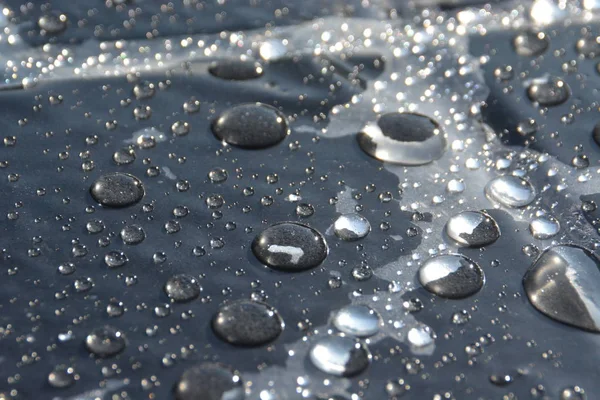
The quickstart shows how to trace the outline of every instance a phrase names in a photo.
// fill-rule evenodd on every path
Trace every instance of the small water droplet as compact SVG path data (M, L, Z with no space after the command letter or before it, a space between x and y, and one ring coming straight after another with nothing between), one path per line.
M355 213L341 215L334 221L334 232L336 236L345 241L352 241L361 239L367 236L371 230L371 226L368 220L364 217Z
M350 337L339 335L331 335L317 340L311 349L309 355L311 361L319 370L332 375L346 377L356 375L365 370L371 362L372 356L365 343L356 339Z
M193 276L182 274L172 276L168 279L164 287L164 290L168 297L177 302L185 302L193 300L199 296L202 288L198 282Z
M513 43L516 53L521 56L528 57L534 57L543 54L548 48L550 43L548 37L542 32L525 31L520 33L514 38Z
M124 334L116 328L109 326L104 326L104 327L96 329L86 336L85 343L88 351L101 358L105 358L113 356L123 351L126 346L126 340Z

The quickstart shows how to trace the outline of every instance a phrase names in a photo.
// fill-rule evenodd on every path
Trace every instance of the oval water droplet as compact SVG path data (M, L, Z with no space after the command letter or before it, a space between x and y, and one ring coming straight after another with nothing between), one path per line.
M301 271L315 267L321 264L325 259L328 253L327 243L321 233L316 230L305 225L293 222L281 222L273 225L266 229L256 236L252 244L252 250L255 256L264 264L271 268L290 272Z
M310 361L320 370L331 375L346 377L356 375L365 370L371 362L372 356L365 343L354 338L341 335L332 335L318 339L309 352Z
M478 292L483 286L485 282L485 277L481 268L473 261L461 255L455 254L441 255L429 259L419 268L419 279L424 288L433 293L441 297L452 299L459 299L468 297Z
M495 177L485 186L485 194L489 199L507 207L513 208L526 206L533 202L536 196L536 190L529 182L522 178L510 175Z
M464 246L476 247L480 247L488 245L496 241L500 236L500 230L495 220L490 216L482 212L476 211L465 211L451 217L447 222L445 230L448 236L455 241Z
M48 382L52 387L57 388L65 388L71 386L75 383L75 376L73 368L62 366L57 366L53 371L48 374Z
M514 38L513 43L516 53L521 56L530 57L538 56L544 53L548 48L550 43L548 37L542 32L525 31L520 33Z
M379 315L372 309L365 305L349 305L336 312L332 320L333 324L337 329L346 334L358 337L367 337L375 335L379 332L379 326L381 322Z
M586 330L600 332L600 293L597 289L600 285L600 261L589 250L573 245L559 245L550 248L543 252L531 266L525 275L523 282L526 294L534 307L543 314L558 321Z
M338 217L334 223L334 234L341 239L347 241L352 241L361 239L367 236L371 230L371 226L368 220L364 217L355 213L345 214Z
M67 17L65 14L49 13L41 16L38 20L38 25L41 30L48 34L52 35L56 35L64 31L67 27Z
M570 96L571 91L567 83L559 77L548 77L546 78L542 78L534 79L527 89L527 95L531 101L537 103L542 106L557 106L567 101Z
M274 341L281 333L284 327L284 323L278 311L271 306L265 303L248 300L239 300L223 305L212 319L212 328L216 335L223 340L231 344L241 346L260 346Z
M116 172L103 175L96 180L90 188L90 192L95 201L104 206L111 207L125 207L139 202L143 197L145 193L142 183L139 179L132 175L123 173Z
M224 365L215 363L204 363L192 367L185 370L176 385L174 391L176 400L242 400L245 398L243 381L239 373Z
M259 63L252 60L234 59L223 59L212 63L209 67L210 74L218 78L226 80L247 80L259 78L263 73L263 68Z
M85 344L88 351L101 358L105 358L113 356L123 351L126 346L126 340L124 334L116 328L109 326L105 326L95 330L88 334L85 340Z
M138 244L142 242L146 237L145 232L141 226L137 225L127 225L121 230L120 234L121 238L125 244L132 245Z
M224 112L216 119L212 125L212 131L217 138L231 145L249 149L257 149L270 147L282 142L289 133L289 129L286 117L274 107L260 103L250 103L236 106Z
M555 218L547 216L540 216L532 220L529 225L529 229L533 237L537 239L543 240L548 239L555 236L560 230L560 226L559 222Z
M185 302L193 300L199 296L202 288L196 279L192 276L184 274L179 274L173 276L168 279L164 287L165 294L175 302Z
M406 165L423 165L438 159L445 153L446 143L443 132L437 123L426 116L408 113L388 113L380 116L376 123L368 123L357 136L358 143L363 151L372 157L382 161Z

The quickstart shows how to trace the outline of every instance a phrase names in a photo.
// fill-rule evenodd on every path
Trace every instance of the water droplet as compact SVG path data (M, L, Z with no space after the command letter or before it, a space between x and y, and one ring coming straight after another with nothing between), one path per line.
M587 400L587 396L584 389L578 386L574 386L572 387L568 387L562 390L560 396L560 400Z
M441 255L429 259L419 268L419 280L425 289L441 297L452 299L461 299L472 295L478 292L483 287L485 280L484 274L481 268L473 261L463 256L455 254Z
M547 78L542 78L534 79L527 90L527 94L530 100L537 103L542 106L557 106L567 101L570 96L570 89L566 82L560 78L554 77L549 77Z
M449 237L463 246L480 247L488 245L496 241L500 236L500 230L495 220L490 216L482 212L476 211L465 211L451 217L446 224L446 232Z
M145 192L141 181L132 175L117 172L103 175L96 180L90 188L90 192L95 201L107 207L125 207L139 202L143 197Z
M209 73L216 77L227 80L247 80L259 78L263 73L263 67L258 63L252 60L232 59L223 59L225 60L214 61L209 67Z
M550 43L548 37L542 32L525 31L520 33L514 38L513 43L516 53L521 56L528 57L534 57L543 54L548 48Z
M213 169L209 171L208 176L209 180L213 183L222 183L226 181L228 177L228 174L226 170L221 168L213 168Z
M118 251L111 251L105 255L104 261L109 268L116 268L124 266L128 261L128 258L125 253Z
M296 206L296 214L300 217L306 218L311 216L313 215L315 211L314 207L310 204L305 203L301 203Z
M186 302L197 298L202 290L202 288L196 279L193 276L182 274L172 276L168 279L164 287L164 290L168 297L177 302Z
M192 114L198 112L200 109L200 101L193 97L190 98L190 99L183 103L183 109L185 113Z
M364 342L350 337L339 335L332 335L318 339L311 349L309 355L311 362L320 370L329 374L346 377L356 375L363 371L367 368L371 361L372 356Z
M260 346L274 341L281 333L284 327L284 322L276 309L265 303L246 300L239 300L223 305L215 315L212 321L212 327L216 335L225 341L231 344L241 346Z
M597 289L600 284L600 261L589 251L583 248L571 245L559 245L550 248L543 252L531 266L524 277L523 284L529 300L536 309L547 316L556 320L582 329L600 332L600 294Z
M215 363L203 363L187 369L182 375L175 387L175 398L178 400L242 400L245 398L243 381L239 373L224 365Z
M53 35L59 34L65 30L67 26L67 16L64 14L49 13L42 16L38 19L38 25L41 30L48 34Z
M95 355L101 358L105 358L113 356L123 351L126 346L126 340L124 334L116 328L109 326L105 326L95 330L88 334L85 340L85 344L88 350Z
M69 275L75 272L76 270L76 266L74 263L70 262L66 262L61 264L60 264L58 268L58 272L63 275Z
M529 229L533 237L537 239L543 240L548 239L556 235L560 230L560 226L559 222L555 218L547 216L540 216L532 220L529 225Z
M369 155L379 160L406 165L423 165L438 159L443 155L446 147L446 141L439 125L428 117L416 114L404 113L388 113L380 116L377 123L368 123L357 136L360 147Z
M581 154L574 156L571 162L571 163L575 168L579 169L583 169L588 167L590 162L589 163L589 159L586 155L582 154Z
M136 84L133 89L133 93L136 98L141 100L142 99L146 99L151 97L154 96L155 92L155 85L152 83L148 81L143 81Z
M171 132L176 136L183 136L187 135L190 131L191 128L189 123L184 121L177 121L172 124L171 128Z
M352 241L361 239L367 236L371 230L371 226L368 220L364 217L355 213L345 214L338 217L334 223L334 231L337 237L346 241Z
M125 244L132 245L138 244L142 242L146 237L145 232L141 226L137 225L127 225L121 230L120 234L121 238Z
M48 382L52 387L57 388L65 388L71 386L75 383L75 376L73 368L62 366L57 366L53 371L49 373L47 378Z
M590 35L591 36L586 36L580 39L576 43L576 51L587 58L594 58L600 55L600 36L595 37Z
M358 337L367 337L375 335L379 332L380 318L378 314L372 309L365 305L349 305L337 311L332 321L334 326L343 333Z
M132 149L123 149L116 151L113 155L113 161L118 165L127 165L132 163L135 161L136 157L135 151Z
M216 119L212 125L212 130L217 138L231 145L251 149L258 149L273 146L285 139L289 132L289 129L286 117L275 108L266 104L258 103L244 104L236 106L224 112Z
M293 222L282 222L271 226L256 236L252 244L252 250L255 256L264 264L272 268L291 272L300 271L316 267L324 261L328 253L328 248L325 239L318 231L305 225Z
M522 207L530 204L536 198L536 192L534 187L529 182L522 178L510 175L495 177L485 186L485 195L491 200L499 203L507 207Z

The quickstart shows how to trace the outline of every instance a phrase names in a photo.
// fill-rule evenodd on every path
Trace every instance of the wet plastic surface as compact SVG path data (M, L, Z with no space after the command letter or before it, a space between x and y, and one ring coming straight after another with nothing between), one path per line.
M0 149L1 192L0 391L6 399L170 399L183 373L201 362L222 362L240 373L247 399L347 398L390 399L394 388L410 399L560 399L566 388L581 387L589 400L600 396L597 360L600 355L599 334L567 326L538 312L526 295L522 278L543 250L556 244L577 244L598 255L599 150L592 133L598 121L599 61L578 55L575 45L579 37L600 35L594 10L568 13L547 26L534 18L497 28L506 10L527 10L536 4L495 3L481 22L469 7L477 2L386 4L345 1L267 1L231 3L176 2L171 6L148 0L120 5L83 1L51 5L68 16L68 28L53 38L40 36L35 24L42 11L38 5L23 13L21 2L10 0L5 5L14 12L5 22L10 31L21 36L12 54L9 39L2 37L0 60L7 70L0 95L4 144ZM363 152L355 135L380 114L397 111L424 114L442 125L449 145L440 159L423 166L403 166L382 162ZM365 370L347 378L326 373L312 365L308 351L323 337L337 333L331 315L348 304L367 304L382 317L378 334L364 340L373 359ZM252 252L252 240L268 226L285 221L304 223L324 235L330 249L322 265L300 272L280 271L263 265ZM258 102L278 108L288 121L291 135L270 147L250 149L226 145L216 138L211 127L217 117L237 105ZM225 302L252 298L276 308L286 328L267 345L242 348L217 337L210 324ZM420 287L418 269L430 256L459 253L476 262L486 274L484 288L464 299L444 299ZM449 218L459 212L485 210L502 231L498 240L482 248L460 247L443 230ZM116 172L131 174L143 182L144 199L121 209L102 206L89 192L97 178ZM483 189L494 177L512 174L523 177L536 189L536 198L518 209L487 198ZM531 102L526 91L532 78L559 76L572 90L566 102L546 109ZM260 63L265 71L254 80L222 80L208 72L212 62L244 54ZM108 324L125 335L125 348L101 358L85 344L87 335ZM371 223L371 233L354 242L335 236L332 225L340 215L356 211ZM516 54L512 38L527 28L545 32L551 45L541 56L529 57ZM183 274L193 277L202 289L184 302L171 300L164 288L170 277ZM542 210L562 225L558 235L543 240L532 237L528 224ZM65 389L49 384L49 375L58 365L72 366L77 379ZM143 227L145 238L135 245L125 244L119 232L132 223ZM117 166L112 155L123 148L134 149L135 162ZM136 99L134 86L146 80L155 86L154 96ZM516 126L533 118L538 129L523 137ZM106 254L124 252L123 265L111 268ZM179 120L190 124L188 134L174 135L171 126ZM497 68L511 65L511 79L497 79ZM226 179L210 179L209 172L217 167L227 171ZM27 54L41 62L27 67ZM19 80L36 75L35 86ZM261 43L275 49L269 58ZM336 48L345 40L355 47ZM198 111L185 107L199 101ZM123 20L136 21L125 30Z

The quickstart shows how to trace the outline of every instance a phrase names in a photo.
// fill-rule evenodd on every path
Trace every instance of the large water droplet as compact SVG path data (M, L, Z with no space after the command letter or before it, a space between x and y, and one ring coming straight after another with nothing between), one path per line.
M485 195L491 200L499 203L507 207L522 207L530 204L536 198L536 192L534 187L529 182L522 178L510 175L495 177L485 186Z
M525 31L520 33L514 38L513 43L516 53L521 56L532 57L543 54L549 48L549 38L542 32Z
M380 319L379 315L372 309L365 305L349 305L337 311L332 321L334 326L340 331L353 336L362 337L367 337L375 335L379 331Z
M145 232L141 226L137 225L127 225L121 230L120 234L121 238L125 244L132 245L138 244L142 242L146 237Z
M65 388L70 386L75 383L75 376L73 368L62 366L58 366L53 371L48 374L48 382L52 387L57 388Z
M368 235L371 230L371 226L368 220L364 217L355 213L345 214L338 217L334 223L334 231L337 237L346 241L352 241L361 239Z
M289 132L288 124L285 116L272 106L260 103L254 103L250 104L244 104L236 106L224 112L216 119L212 125L212 130L216 137L224 141L229 144L243 148L254 149L266 148L277 144L286 138Z
M500 230L495 220L490 216L482 212L474 211L465 211L451 217L446 224L446 234L455 241L464 246L479 247L488 245L496 241L500 236Z
M183 274L173 276L168 279L164 287L164 290L168 297L177 302L186 302L197 298L202 290L202 288L194 276Z
M258 346L272 342L280 335L284 327L284 323L280 315L276 309L265 303L248 300L239 300L223 305L212 319L212 327L216 335L230 344L242 346Z
M534 79L527 90L527 94L530 100L537 103L542 106L557 106L567 101L570 95L570 89L567 83L560 78L554 77L548 77L546 78L542 78Z
M381 116L376 123L371 122L367 124L357 136L358 142L363 151L378 160L406 165L423 165L438 159L443 155L446 147L446 141L443 133L437 123L428 117L416 114L406 113L389 113Z
M215 363L204 363L192 367L186 370L182 375L175 387L175 398L178 400L243 400L245 396L242 378L239 373L224 365Z
M561 322L583 329L600 332L600 293L597 289L600 285L600 261L589 251L583 248L571 245L558 245L545 250L528 270L523 281L525 290L530 301L536 309L549 317Z
M96 180L90 188L90 192L95 201L107 207L125 207L139 202L143 197L145 192L141 181L132 175L117 172L103 175Z
M352 376L361 372L367 368L372 357L365 343L350 337L339 335L332 335L320 339L314 344L310 351L309 356L311 361L317 368L326 373L338 376Z
M272 268L291 272L304 270L316 267L324 261L328 253L328 248L324 237L316 230L305 225L293 222L282 222L271 226L256 236L252 244L252 250L255 256L264 264Z
M125 334L116 328L109 326L105 326L95 330L88 334L85 340L85 344L88 350L95 355L102 358L105 358L113 356L123 351L126 346Z
M226 80L247 80L259 78L263 73L263 67L258 63L252 60L232 59L223 59L225 60L214 61L209 67L209 72L214 76Z
M533 237L537 239L543 240L548 239L556 235L560 230L560 224L555 218L547 216L540 216L532 220L529 225L529 229Z
M476 293L483 287L485 280L484 274L481 268L473 261L461 255L453 254L448 255L441 255L429 259L419 268L419 280L425 289L441 297L453 299L461 299L472 295Z
M67 16L64 14L49 13L42 16L38 19L38 25L41 30L48 34L54 35L58 34L62 32L66 29L67 25Z

